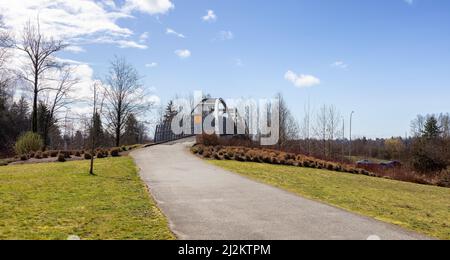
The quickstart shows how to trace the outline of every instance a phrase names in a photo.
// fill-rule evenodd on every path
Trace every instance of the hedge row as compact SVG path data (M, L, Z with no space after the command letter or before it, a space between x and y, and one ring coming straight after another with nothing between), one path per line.
M219 160L234 160L244 162L249 162L264 163L278 165L283 165L319 169L356 174L361 174L371 176L375 176L374 174L362 169L360 169L350 165L345 165L333 162L330 162L299 154L287 153L273 150L257 148L237 147L209 146L198 144L191 148L192 153L202 156L203 158Z
M87 159L91 159L92 157L91 151L79 150L72 150L68 151L58 150L49 150L51 151L40 152L42 151L35 152L31 152L28 154L23 154L16 158L25 161L33 158L38 159L57 158L57 162L58 161L62 162L73 157L77 157ZM94 152L95 157L99 158L116 157L120 156L120 153L133 150L139 147L139 145L134 145L132 146L127 146L117 147L109 149L96 149L95 154Z

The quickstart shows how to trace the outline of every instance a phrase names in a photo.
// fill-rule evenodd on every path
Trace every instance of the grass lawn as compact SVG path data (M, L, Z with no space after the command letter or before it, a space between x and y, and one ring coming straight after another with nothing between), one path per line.
M66 239L70 235L76 235L83 239L106 239L175 239L169 228L166 220L149 195L138 175L136 166L130 157L121 157L96 160L95 166L97 176L88 176L89 161L77 161L62 163L35 164L0 167L0 239Z
M391 223L434 237L442 239L450 239L450 189L431 186L421 185L359 175L354 175L322 170L285 166L278 166L266 164L235 162L237 161L217 161L211 160L210 163L245 176L289 191L311 199L316 200L380 220Z

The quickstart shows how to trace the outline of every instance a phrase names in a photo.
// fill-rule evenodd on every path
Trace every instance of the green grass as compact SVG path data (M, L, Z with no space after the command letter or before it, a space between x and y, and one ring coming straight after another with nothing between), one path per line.
M391 223L434 237L442 239L450 239L450 189L396 181L359 175L354 175L322 170L254 163L245 163L233 161L208 161L215 165L267 184L281 188L308 198L316 200L383 221Z
M137 173L137 169L132 159L127 157L96 160L95 168L97 176L88 176L89 161L10 166L0 167L0 239L37 239L41 240L66 239L70 235L76 235L83 239L100 239L104 240L117 239L175 239L170 231L166 220L149 195Z

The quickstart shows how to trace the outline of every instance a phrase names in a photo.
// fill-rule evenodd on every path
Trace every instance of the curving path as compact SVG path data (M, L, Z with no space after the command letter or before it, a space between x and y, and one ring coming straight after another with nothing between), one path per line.
M159 206L168 218L172 229L179 239L194 240L305 240L341 239L364 240L369 238L376 238L393 240L414 239L427 239L425 237L406 231L398 227L380 222L297 196L288 192L263 184L248 179L208 164L189 153L187 147L190 143L175 143L173 144L159 145L136 151L131 154L141 170L140 175L150 189Z

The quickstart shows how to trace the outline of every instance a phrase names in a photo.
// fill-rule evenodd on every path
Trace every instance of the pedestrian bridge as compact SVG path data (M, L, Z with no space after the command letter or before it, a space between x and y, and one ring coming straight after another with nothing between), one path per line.
M156 126L155 136L154 139L155 143L161 143L173 141L198 135L209 134L207 135L215 134L219 136L234 136L242 132L248 135L248 125L246 120L242 117L237 108L230 108L222 98L205 98L195 106L187 117L190 118L191 131L180 134L175 134L172 128L172 120L175 118L170 118L167 120ZM209 127L212 132L204 128L205 124Z

